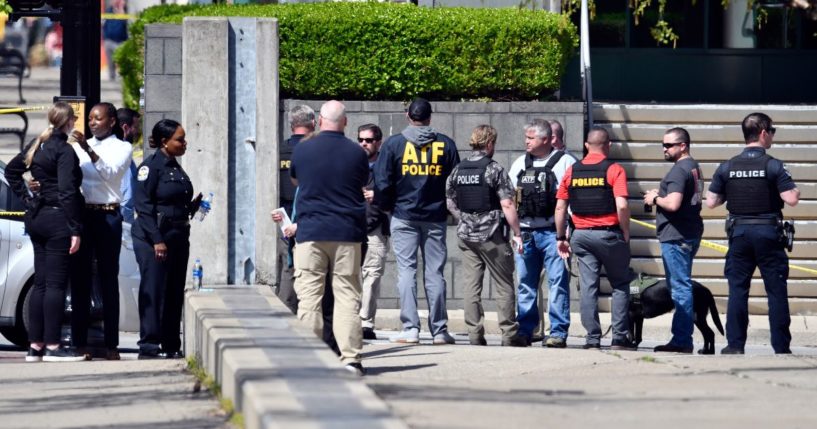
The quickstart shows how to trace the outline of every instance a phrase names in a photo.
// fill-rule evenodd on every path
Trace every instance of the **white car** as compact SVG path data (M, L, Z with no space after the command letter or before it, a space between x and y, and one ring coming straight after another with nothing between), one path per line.
M23 204L11 190L4 176L5 164L0 161L0 332L7 340L22 347L28 344L26 324L28 316L28 297L34 279L34 262L33 247L25 231L21 213L24 209ZM120 331L139 332L138 296L140 276L131 241L130 224L123 222L122 246L120 257L119 286L120 292Z

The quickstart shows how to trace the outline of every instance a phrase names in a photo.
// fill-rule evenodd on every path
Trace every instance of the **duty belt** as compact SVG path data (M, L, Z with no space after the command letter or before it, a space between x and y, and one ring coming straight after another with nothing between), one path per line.
M109 203L105 204L85 204L86 209L92 210L105 211L114 211L119 210L121 204L117 203Z
M608 226L596 226L584 228L575 228L578 230L595 230L616 231L621 231L621 229L619 225L612 225Z
M731 219L733 219L734 225L770 225L775 226L779 224L780 220L776 218L747 218L735 217Z

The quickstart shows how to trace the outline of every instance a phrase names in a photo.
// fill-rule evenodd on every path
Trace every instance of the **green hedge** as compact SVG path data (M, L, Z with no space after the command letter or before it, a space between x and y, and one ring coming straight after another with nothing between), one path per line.
M147 9L131 27L132 37L114 56L123 75L125 103L129 106L138 104L138 88L142 85L144 24L153 23L181 23L184 16L245 16L278 18L280 42L280 84L283 97L310 99L334 98L368 100L404 100L419 95L438 100L451 100L484 98L498 100L543 99L558 89L567 63L575 51L578 41L576 30L566 17L546 12L516 9L431 8L379 3L313 3L304 4L227 6L223 5L191 6L166 5Z

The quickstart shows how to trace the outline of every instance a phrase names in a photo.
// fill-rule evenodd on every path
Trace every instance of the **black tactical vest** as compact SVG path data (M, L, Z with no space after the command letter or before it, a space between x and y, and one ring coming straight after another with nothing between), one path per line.
M292 140L291 138L286 140L279 145L279 186L280 184L279 194L281 202L293 202L295 197L295 187L292 182L290 176L290 166L293 147Z
M457 199L458 208L463 212L470 213L481 213L501 209L498 197L495 190L485 181L485 173L488 165L495 161L487 156L475 161L465 160L460 162L457 167L457 172L453 179L453 183L456 187Z
M571 181L568 187L570 208L574 214L589 216L604 215L617 212L616 204L612 186L607 180L607 170L614 163L606 159L597 164L585 164L581 161L573 163Z
M776 182L768 177L768 164L772 157L765 153L764 155L756 158L749 158L737 156L730 160L725 189L726 206L730 214L737 215L749 215L780 214L784 204L777 190Z
M533 159L529 153L525 155L525 168L517 177L517 210L520 217L537 217L548 218L554 215L556 202L556 194L559 184L552 169L565 153L561 151L555 151L544 167L533 167Z

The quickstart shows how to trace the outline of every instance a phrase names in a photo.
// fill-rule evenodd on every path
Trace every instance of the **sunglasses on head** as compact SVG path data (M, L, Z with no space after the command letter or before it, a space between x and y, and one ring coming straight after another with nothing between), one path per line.
M357 139L359 143L364 143L371 144L377 141L376 139L372 138L364 138L358 137L358 139Z
M662 143L663 148L665 149L669 149L680 144L684 143L686 142L676 142L672 143Z

